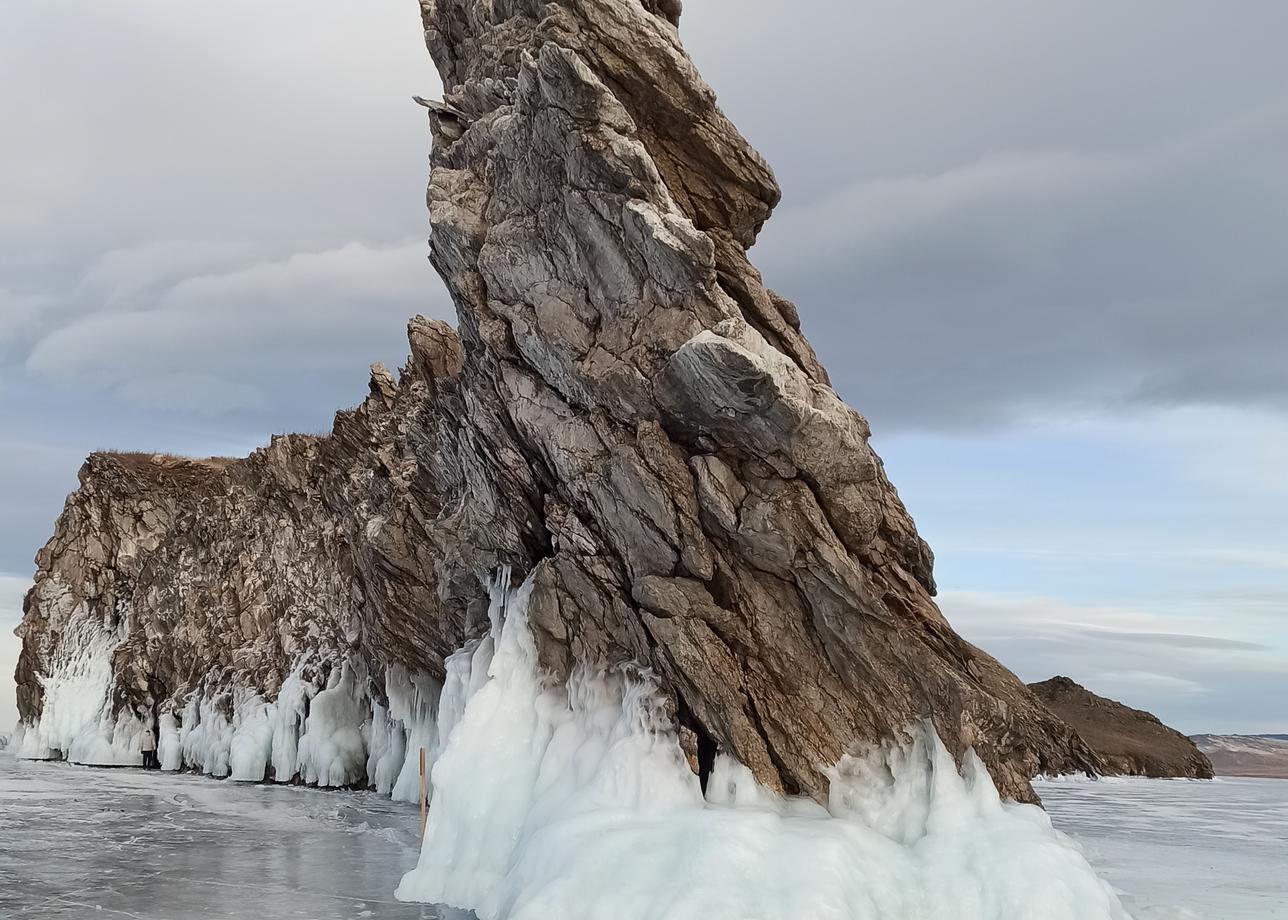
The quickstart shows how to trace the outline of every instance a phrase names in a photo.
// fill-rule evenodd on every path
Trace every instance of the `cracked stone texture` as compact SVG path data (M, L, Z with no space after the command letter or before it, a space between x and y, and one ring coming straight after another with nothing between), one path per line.
M856 745L897 739L909 723L929 718L951 751L977 748L1004 794L1029 800L1034 772L1099 771L1100 759L1008 670L954 632L934 603L933 558L868 443L868 423L834 394L789 302L766 288L746 255L780 195L771 170L726 118L680 45L678 0L420 0L426 40L448 90L426 106L434 146L429 187L430 257L458 307L459 330L419 317L410 324L411 359L398 377L374 366L367 400L323 438L283 436L243 461L191 461L102 454L91 457L39 563L38 583L28 599L18 677L23 718L40 709L39 672L71 610L84 601L107 620L129 613L129 639L116 656L120 705L181 698L201 685L245 683L272 693L302 648L362 661L375 682L390 662L441 674L443 658L485 627L482 579L502 563L536 579L529 614L544 665L559 680L576 664L646 668L655 675L693 760L704 741L730 751L770 788L825 797L824 768Z

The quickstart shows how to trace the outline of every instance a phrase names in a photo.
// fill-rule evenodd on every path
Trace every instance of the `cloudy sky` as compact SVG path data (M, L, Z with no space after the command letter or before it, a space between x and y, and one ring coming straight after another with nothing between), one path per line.
M1245 0L1236 6L1189 0L976 1L688 0L682 34L728 113L774 165L786 197L753 254L773 286L794 300L841 393L872 419L876 446L937 555L943 607L959 629L1031 681L1062 672L1190 731L1288 731L1288 73L1288 6L1280 0ZM0 669L11 674L22 591L83 456L96 448L142 448L203 455L245 453L279 430L326 431L332 412L361 398L369 362L402 363L404 319L418 312L450 319L451 306L425 259L426 122L409 96L437 91L412 0L229 0L203 12L167 0L43 1L8 9L0 48L0 502ZM0 682L0 729L14 720L10 687Z

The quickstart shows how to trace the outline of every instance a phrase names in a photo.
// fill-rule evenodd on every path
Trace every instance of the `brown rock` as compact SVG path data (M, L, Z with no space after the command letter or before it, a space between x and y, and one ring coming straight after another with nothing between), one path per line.
M1059 676L1029 686L1053 712L1073 727L1106 764L1105 773L1154 777L1213 778L1212 762L1189 738L1165 725L1152 714L1097 695L1066 677Z
M542 661L558 680L578 662L646 666L657 676L690 753L718 746L738 757L767 786L823 798L826 766L857 746L901 737L906 727L928 718L954 753L975 745L1004 794L1030 800L1033 773L1096 770L1098 758L1003 666L957 637L934 604L933 559L868 442L868 423L833 393L789 303L766 289L746 254L780 194L770 169L728 121L678 42L679 3L668 0L564 0L548 3L421 0L426 39L447 88L444 101L426 104L434 145L430 180L431 258L458 307L459 333L420 317L409 325L411 358L401 378L374 369L370 397L322 438L282 437L242 462L184 467L95 454L44 552L24 623L25 647L19 673L24 720L39 712L39 673L72 612L85 603L96 617L127 616L129 635L117 658L119 704L144 706L235 683L272 693L299 654L359 660L374 683L389 664L441 675L443 658L482 629L483 579L504 563L535 580L530 616Z

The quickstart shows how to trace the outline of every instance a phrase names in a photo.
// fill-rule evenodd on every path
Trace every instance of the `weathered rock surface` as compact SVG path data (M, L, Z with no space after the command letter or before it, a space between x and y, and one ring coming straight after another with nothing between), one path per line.
M1159 778L1177 777L1206 779L1213 777L1213 765L1205 755L1189 738L1164 724L1152 714L1097 695L1067 677L1057 676L1046 681L1029 685L1038 697L1057 715L1075 729L1104 762L1108 773Z
M75 610L124 623L128 636L114 657L118 706L170 705L205 687L244 684L270 696L305 649L319 662L357 661L380 697L380 673L391 664L442 676L444 657L484 629L482 580L503 563L536 579L529 612L543 664L557 680L578 663L650 669L692 754L719 745L771 788L823 797L825 767L856 745L898 738L908 724L930 718L951 752L976 747L1004 794L1029 799L1032 774L1099 769L1097 756L1002 665L958 637L933 602L932 557L868 442L868 423L834 394L789 302L766 288L746 255L780 195L769 167L724 117L678 41L679 3L668 0L421 0L426 39L448 92L426 106L433 137L430 256L456 302L460 331L418 317L410 326L411 359L398 377L374 367L368 400L324 437L282 437L243 461L193 461L101 454L91 457L46 549L26 609L18 678L23 719L41 712L41 674Z
M1201 734L1189 738L1209 760L1216 774L1224 776L1241 776L1288 779L1288 735L1235 735Z

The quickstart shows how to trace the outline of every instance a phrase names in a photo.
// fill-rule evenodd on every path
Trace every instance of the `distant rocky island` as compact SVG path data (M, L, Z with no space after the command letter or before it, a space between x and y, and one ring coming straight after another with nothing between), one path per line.
M1198 746L1183 734L1167 726L1152 714L1097 695L1068 677L1056 676L1046 681L1030 684L1030 689L1057 715L1074 728L1104 762L1107 773L1158 778L1177 777L1209 779L1214 776L1213 764Z
M1190 736L1192 740L1209 759L1218 775L1275 778L1288 778L1288 735L1267 734L1262 735L1201 734Z

